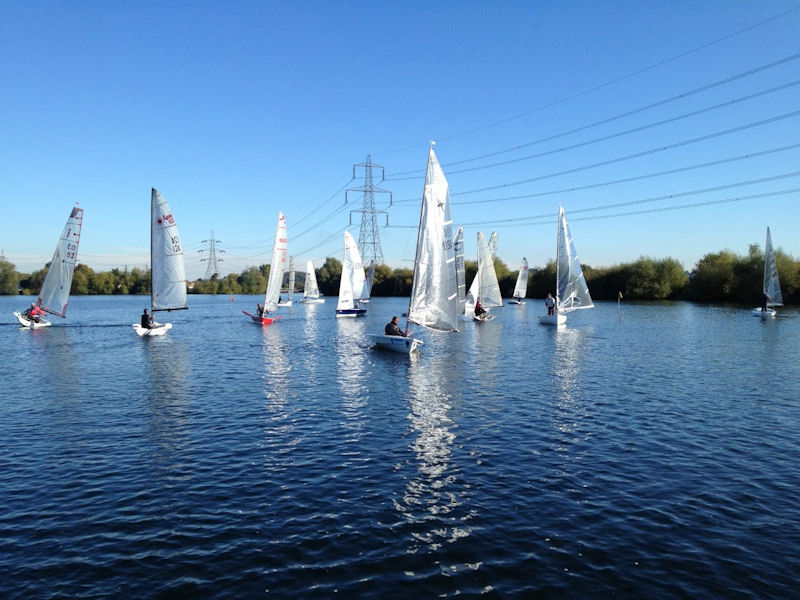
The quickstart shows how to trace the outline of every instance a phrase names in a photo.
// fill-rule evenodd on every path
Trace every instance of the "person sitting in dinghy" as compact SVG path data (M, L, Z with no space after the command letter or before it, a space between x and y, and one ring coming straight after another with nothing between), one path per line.
M148 329L152 329L152 320L146 308L145 308L141 317L141 328Z
M29 308L22 314L29 320L37 323L40 322L40 317L43 317L45 314L43 310L39 307L32 303L30 308Z
M479 318L483 318L483 317L486 313L486 311L482 306L479 299L476 299L476 301L474 311L475 316Z
M397 316L393 316L390 322L385 327L385 335L391 336L395 336L406 337L408 334L408 329L406 328L405 332L399 328Z
M264 309L260 303L257 306L257 316L259 317L263 317L264 315Z

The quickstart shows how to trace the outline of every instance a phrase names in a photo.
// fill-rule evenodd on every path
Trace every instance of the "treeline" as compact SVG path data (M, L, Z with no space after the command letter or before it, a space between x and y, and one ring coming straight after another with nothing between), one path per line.
M757 244L752 244L744 257L729 251L707 254L697 264L691 273L686 273L677 260L642 257L634 262L599 268L584 265L583 270L593 298L599 300L615 300L620 292L628 299L679 299L703 302L725 302L758 303L763 278L763 253ZM96 272L80 263L75 270L71 293L76 295L95 294L150 294L150 272L139 268ZM205 294L259 294L265 292L270 266L248 267L242 273L206 280L198 280L190 284L190 293ZM18 273L11 262L0 260L0 295L38 294L46 273L46 268L30 274ZM393 269L385 265L377 265L375 272L372 296L409 296L414 272L409 268ZM800 304L800 263L779 250L775 255L785 303ZM530 269L527 292L527 297L540 298L555 291L555 263L551 261L545 267ZM316 272L320 292L327 296L337 296L341 271L341 261L329 257ZM496 259L495 268L503 297L512 296L517 276L502 260ZM475 261L465 261L467 286L471 282L477 269ZM297 272L294 292L302 292L305 274ZM288 273L284 277L284 286L288 286Z

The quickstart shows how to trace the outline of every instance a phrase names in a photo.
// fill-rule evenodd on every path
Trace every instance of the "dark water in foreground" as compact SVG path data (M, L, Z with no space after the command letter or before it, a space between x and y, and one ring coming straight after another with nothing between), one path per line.
M365 320L335 320L333 299L318 307L295 306L278 324L262 329L246 321L240 310L254 308L258 297L190 297L191 310L171 315L174 327L165 338L138 339L132 331L147 298L73 297L67 319L44 331L19 330L10 312L25 306L24 299L0 297L0 598L98 597L119 598L177 597L426 598L482 595L499 598L797 598L800 567L800 362L800 312L786 308L780 317L763 323L743 309L674 304L604 305L574 315L560 332L537 324L541 301L505 308L491 324L464 323L461 334L425 334L424 354L416 360L370 350L364 337L406 307L403 300L375 299Z

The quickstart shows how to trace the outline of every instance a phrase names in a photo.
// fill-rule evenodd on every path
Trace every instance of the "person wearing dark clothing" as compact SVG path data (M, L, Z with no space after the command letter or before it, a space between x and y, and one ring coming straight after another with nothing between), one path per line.
M393 316L390 322L385 327L385 335L407 337L408 330L405 331L401 330L398 324L398 316Z
M767 305L770 300L770 298L767 294L767 293L762 291L761 296L761 311L766 313L767 309Z
M141 317L141 327L146 329L150 329L152 326L151 318L148 312L145 308Z
M264 309L260 303L257 306L257 316L259 317L263 317L265 312Z
M479 299L477 299L476 302L474 309L474 315L479 318L483 316L482 315L486 314L486 311L482 306Z

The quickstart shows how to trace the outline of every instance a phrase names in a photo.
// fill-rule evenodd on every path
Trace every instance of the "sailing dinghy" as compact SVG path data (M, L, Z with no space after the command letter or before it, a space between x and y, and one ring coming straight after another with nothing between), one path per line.
M424 191L422 200L414 267L412 288L406 326L411 322L436 331L457 331L458 313L458 292L448 183L431 146L429 153ZM424 342L416 338L385 335L369 335L376 347L411 354Z
M43 312L65 318L78 249L82 225L83 209L76 207L72 209L56 247L35 306ZM34 329L52 326L50 322L42 317L36 318L29 317L29 311L13 313L22 326Z
M563 207L559 207L556 264L556 291L554 315L539 315L539 322L548 325L561 325L567 322L567 313L575 310L590 308L594 306L586 283L564 213Z
M770 231L768 226L767 233L765 251L764 264L763 287L762 291L768 298L765 311L760 307L755 308L752 312L753 316L759 316L763 318L776 316L776 311L771 307L778 306L783 306L782 295L778 274L776 261L771 239Z
M292 306L293 300L293 294L295 282L295 265L294 258L290 256L289 263L289 269L288 288L287 299L279 301L277 307L288 307Z
M509 304L518 305L525 305L524 299L527 291L527 284L529 267L527 259L523 257L520 267L514 290L512 300L509 301Z
M367 313L366 309L359 308L355 294L361 295L364 288L365 278L363 266L358 248L350 232L344 231L344 251L340 283L338 304L335 313L337 317L362 317Z
M251 318L254 323L265 326L274 322L277 318L266 316L277 309L286 262L287 246L287 227L284 214L279 211L273 246L269 276L264 303L264 312L262 316L252 314L246 311L241 311L246 315Z
M152 187L151 194L151 315L154 320L156 311L187 310L187 289L183 253L176 223L170 207L157 190ZM150 328L142 327L140 323L131 325L138 336L162 336L173 327L171 323L159 323L153 322Z
M359 303L370 303L371 291L372 287L374 278L375 266L375 260L371 259L368 271L367 276L365 280L363 291L360 298L358 300Z
M478 232L478 269L465 299L465 316L469 317L478 322L491 321L495 316L488 313L488 309L495 307L502 307L503 303L495 270L492 252L492 247L496 250L496 233L492 234L490 241L494 246L489 245L483 233ZM478 300L486 311L479 316L475 316L475 307Z
M312 261L308 259L306 268L303 298L298 301L300 302L310 304L320 304L325 302L325 299L319 297L319 290L315 272Z

